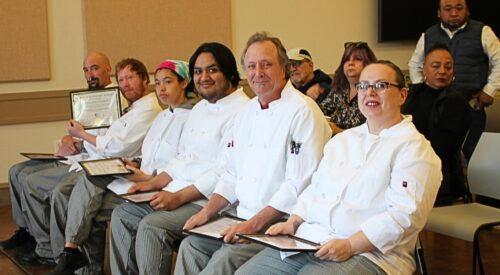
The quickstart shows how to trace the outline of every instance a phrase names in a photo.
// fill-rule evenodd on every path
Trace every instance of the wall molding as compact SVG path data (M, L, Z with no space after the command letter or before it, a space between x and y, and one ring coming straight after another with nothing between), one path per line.
M71 117L69 90L61 90L59 91L39 91L31 92L9 93L0 93L0 125L10 125L28 123L33 123L57 121L64 121ZM250 97L254 96L245 78L239 83ZM150 85L148 89L155 91L154 85Z
M43 122L66 120L70 117L69 95L69 91L43 91L39 92L29 92L2 94L0 92L0 125L5 125L26 123Z

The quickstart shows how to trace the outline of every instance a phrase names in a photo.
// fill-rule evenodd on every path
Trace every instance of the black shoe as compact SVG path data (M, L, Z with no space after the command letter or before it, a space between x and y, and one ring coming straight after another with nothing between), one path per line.
M52 266L56 266L56 261L52 258L47 258L39 256L34 250L31 251L25 254L17 254L15 257L18 262L25 265L41 265Z
M19 228L9 239L2 241L0 241L0 248L2 248L6 250L15 248L23 245L28 242L35 242L34 238L30 235L26 229L27 228Z
M78 249L70 251L72 252L64 250L60 255L57 265L53 271L48 275L59 275L74 274L75 271L89 264L89 263L85 255L81 253Z

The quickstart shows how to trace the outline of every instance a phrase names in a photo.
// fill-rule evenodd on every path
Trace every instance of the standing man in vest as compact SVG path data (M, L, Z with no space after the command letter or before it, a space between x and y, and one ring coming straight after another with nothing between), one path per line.
M454 79L451 86L463 95L474 109L471 128L463 147L464 156L469 160L480 137L485 128L486 118L485 108L492 104L496 93L500 88L500 42L490 27L481 22L469 19L469 10L466 0L440 0L437 13L441 22L429 28L423 33L409 62L410 76L413 83L425 82L422 71L425 52L433 45L437 43L445 43L451 51L454 61ZM491 73L488 71L491 64Z

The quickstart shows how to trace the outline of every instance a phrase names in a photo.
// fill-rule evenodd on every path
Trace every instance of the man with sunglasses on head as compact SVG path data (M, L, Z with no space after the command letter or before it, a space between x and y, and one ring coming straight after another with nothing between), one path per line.
M314 64L310 53L306 49L300 48L293 48L286 53L290 61L290 79L294 87L303 93L307 95L319 103L326 97L328 90L329 92L332 79L328 75L319 69L314 70Z
M277 250L266 248L243 265L236 274L386 274L412 274L415 269L413 253L417 239L433 206L441 179L440 161L427 140L417 131L409 116L403 116L399 111L407 96L402 71L389 61L378 61L364 68L357 85L359 108L367 120L364 124L337 134L326 144L318 170L312 175L312 182L299 197L297 203L286 222L273 225L265 232L272 235L283 234L294 235L320 244L317 252L281 253Z
M427 29L421 36L409 63L410 76L413 84L425 82L423 71L424 55L434 44L439 43L447 45L453 55L454 63L454 76L451 87L462 95L474 110L471 127L462 149L466 159L470 159L476 145L486 125L486 114L484 108L492 104L496 94L500 87L500 41L490 27L481 22L469 19L469 7L466 0L440 0L437 12L440 22Z

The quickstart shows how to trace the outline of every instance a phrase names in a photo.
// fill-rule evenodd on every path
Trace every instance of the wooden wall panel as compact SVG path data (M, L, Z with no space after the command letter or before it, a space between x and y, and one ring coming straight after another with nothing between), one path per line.
M71 117L70 106L69 91L45 91L33 92L0 94L0 126L3 125L40 122L60 121L69 119ZM255 95L249 86L246 79L242 79L239 84L250 97L254 97ZM149 86L151 92L155 90L154 84Z
M134 57L144 62L150 72L154 71L156 65L166 58L187 60L202 42L215 41L220 42L231 48L231 0L191 0L187 1L165 0L88 0L83 1L85 34L87 51L94 50L103 52L112 60L118 61L127 57Z
M46 92L32 92L5 94L0 94L0 125L38 122L57 121L65 120L70 118L70 108L69 91L48 91Z
M30 81L35 80L46 80L50 79L50 70L46 0L16 0L14 1L4 0L0 2L0 36L2 39L0 45L0 58L1 62L0 71L0 82Z

